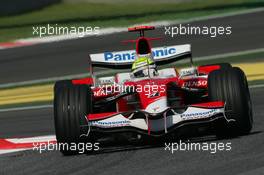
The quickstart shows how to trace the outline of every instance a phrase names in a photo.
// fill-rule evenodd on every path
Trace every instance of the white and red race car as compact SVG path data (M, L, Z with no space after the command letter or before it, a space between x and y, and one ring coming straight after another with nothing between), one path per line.
M186 131L190 128L198 131L202 129L206 129L212 131L218 136L235 136L249 133L253 124L251 101L246 77L244 73L240 68L234 67L227 63L200 66L196 67L192 64L191 49L190 44L151 48L150 41L156 38L148 38L144 36L144 31L154 29L152 26L137 26L139 27L129 28L129 31L140 31L140 37L135 40L129 40L136 43L136 50L90 54L90 69L91 77L82 79L68 80L60 81L56 82L54 89L54 113L56 136L58 143L77 143L84 140L93 142L99 138L121 134L129 136L133 135L138 136L144 136L144 138L158 138L170 135L177 135L182 129ZM159 67L162 65L169 65L178 60L189 57L191 61L192 67L178 71L175 67L165 68L157 70L155 74L148 74L147 76L137 77L130 72L117 73L111 76L96 78L93 72L93 67L107 67L113 69L123 69L131 67L137 56L144 54L151 54L155 63ZM67 153L64 149L62 152Z

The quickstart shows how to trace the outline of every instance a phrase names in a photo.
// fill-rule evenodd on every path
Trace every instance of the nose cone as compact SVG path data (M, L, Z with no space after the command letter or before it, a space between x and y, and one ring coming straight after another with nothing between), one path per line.
M153 80L149 79L144 79L146 80L141 80L137 82L136 83L137 91L140 97L141 105L142 109L145 110L150 113L159 113L167 109L166 87L166 85L158 81Z
M147 105L146 109L145 110L146 112L151 113L160 113L164 111L168 108L167 103L167 99L164 95L163 97L159 98Z

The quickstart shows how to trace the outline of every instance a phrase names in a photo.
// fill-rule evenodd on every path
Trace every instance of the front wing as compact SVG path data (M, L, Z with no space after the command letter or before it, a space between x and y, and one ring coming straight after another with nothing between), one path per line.
M89 131L108 132L114 132L131 131L151 135L164 135L172 131L176 128L184 126L188 124L198 124L212 122L220 118L224 119L228 122L225 116L225 108L223 102L212 102L208 103L203 103L195 105L188 106L185 111L181 113L177 113L175 109L171 108L167 108L166 110L161 113L155 114L148 113L142 110L142 111L123 112L117 113L110 113L90 114L86 116L88 123Z

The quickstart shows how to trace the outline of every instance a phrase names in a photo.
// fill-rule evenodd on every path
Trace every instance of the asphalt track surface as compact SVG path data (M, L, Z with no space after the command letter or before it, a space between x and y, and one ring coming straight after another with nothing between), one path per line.
M0 156L0 174L129 174L222 174L226 174L255 175L264 173L264 136L263 129L264 123L263 100L264 88L250 89L253 103L254 119L254 127L251 134L237 138L221 140L210 140L213 142L217 141L226 143L231 141L232 150L219 152L212 154L208 152L194 151L179 151L172 154L168 151L165 151L163 146L128 150L113 149L109 152L104 152L94 155L88 155L86 154L68 157L64 157L57 151L45 152L41 154L36 151L26 151L3 155ZM60 43L45 44L36 46L0 51L0 83L18 81L28 80L66 74L81 73L86 67L86 57L88 53L101 52L102 50L122 50L128 48L128 46L119 47L119 40L134 38L132 34L115 34L101 37L94 37L73 41L67 41ZM213 38L200 36L174 39L168 38L167 44L178 44L192 42L194 49L194 56L201 56L259 48L263 48L263 22L264 12L259 12L246 15L230 17L223 19L211 20L199 22L200 25L206 24L211 25L219 24L232 25L233 29L233 35L226 37ZM0 112L0 138L37 136L54 134L53 115L52 107L44 109L7 112ZM199 141L211 141L204 138ZM158 35L162 35L162 31L158 31Z
M117 150L114 148L107 152L100 152L94 155L84 154L67 157L62 156L59 151L47 151L41 154L36 151L24 151L0 156L0 174L93 174L148 174L152 175L157 174L213 174L252 175L263 174L264 170L264 134L263 129L264 123L263 98L264 88L251 89L251 93L254 109L254 127L251 134L232 139L220 140L211 140L211 142L221 142L226 143L231 142L232 147L231 151L223 151L213 154L208 151L179 151L172 153L164 150L164 146L138 149L131 149ZM52 108L47 109L35 110L30 110L18 112L10 112L0 113L0 129L1 137L30 136L37 136L41 135L54 134L52 115ZM205 142L209 140L204 138L199 141Z
M134 47L130 44L121 44L119 41L131 39L135 39L137 35L134 33L125 32L103 36L96 36L74 40L70 40L62 42L44 44L21 48L10 49L4 50L0 50L0 84L4 83L25 81L58 76L75 74L87 72L88 64L87 58L88 54L109 51L131 49ZM172 38L167 35L164 36L164 27L155 31L148 32L146 36L164 37L164 40L160 41L154 41L153 45L158 46L191 43L192 45L194 59L198 56L205 56L252 49L264 48L264 34L263 36L264 25L263 21L264 15L264 11L215 19L206 20L190 23L190 26L225 26L223 27L232 26L232 34L227 36L223 35L212 39L210 36L196 35L180 36Z

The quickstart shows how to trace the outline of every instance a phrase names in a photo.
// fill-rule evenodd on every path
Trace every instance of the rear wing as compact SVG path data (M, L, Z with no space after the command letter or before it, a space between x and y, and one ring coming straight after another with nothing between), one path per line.
M115 69L125 69L130 68L135 59L135 51L133 50L128 50L124 51L112 52L107 52L94 54L90 54L89 59L91 71L92 71L92 67L105 67ZM152 52L154 61L155 61L156 65L163 65L180 60L186 58L190 58L191 65L193 63L192 59L191 46L190 44L185 44L183 45L176 45L172 46L160 47L152 48Z

